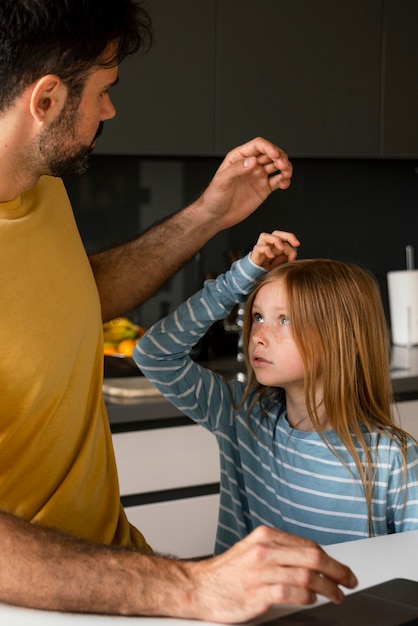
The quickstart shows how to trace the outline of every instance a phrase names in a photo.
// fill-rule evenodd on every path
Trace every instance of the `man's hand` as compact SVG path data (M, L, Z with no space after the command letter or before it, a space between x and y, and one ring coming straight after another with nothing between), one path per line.
M276 230L271 233L261 233L256 244L251 253L251 259L255 264L268 270L286 262L295 260L297 256L297 252L294 248L299 246L300 242L293 233Z
M206 244L216 234L238 223L254 212L273 190L288 188L292 174L292 167L285 152L265 139L257 138L231 151L220 166L208 187L196 201L144 232L137 238L124 245L90 256L90 260L101 302L103 321L107 321L132 310L150 297Z
M258 208L261 203L276 189L287 189L290 185L292 174L292 166L288 159L287 154L277 146L262 138L257 138L232 150L225 158L208 187L197 202L200 205L204 205L205 210L213 215L213 219L217 221L220 230L231 227L244 219Z
M193 597L197 601L196 617L206 620L231 623L245 621L260 615L276 604L307 605L314 603L318 593L335 603L341 603L345 597L338 585L353 588L358 584L356 578L349 568L329 557L321 547L311 541L267 527L258 527L257 529L222 555L194 565L193 579L195 584Z

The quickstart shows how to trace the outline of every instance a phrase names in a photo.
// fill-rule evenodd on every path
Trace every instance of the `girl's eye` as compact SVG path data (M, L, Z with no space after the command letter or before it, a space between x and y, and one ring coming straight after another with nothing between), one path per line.
M262 322L263 320L262 315L258 313L253 313L253 322Z
M279 318L279 324L282 325L286 325L290 323L290 319L286 316L285 315L281 315Z

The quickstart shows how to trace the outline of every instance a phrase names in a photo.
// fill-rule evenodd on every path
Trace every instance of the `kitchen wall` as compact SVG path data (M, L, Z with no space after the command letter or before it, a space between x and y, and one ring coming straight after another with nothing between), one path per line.
M356 262L370 269L380 281L385 309L388 315L386 276L387 271L405 269L405 246L409 244L415 247L418 265L418 161L411 159L293 159L294 177L290 190L273 194L256 213L237 226L216 236L188 266L158 292L154 298L134 312L137 321L146 326L174 307L186 296L199 287L205 275L219 273L229 266L228 250L245 253L251 248L257 233L278 228L294 231L301 240L300 257L327 257ZM65 179L81 234L88 250L92 251L132 237L155 221L191 202L205 187L213 175L220 161L216 158L138 158L131 156L106 156L94 155L87 174Z

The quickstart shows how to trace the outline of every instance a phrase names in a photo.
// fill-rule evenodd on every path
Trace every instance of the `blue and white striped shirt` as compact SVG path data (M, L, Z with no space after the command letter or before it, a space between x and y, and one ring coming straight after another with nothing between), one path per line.
M224 319L236 303L245 299L264 270L256 266L248 256L233 264L230 271L214 280L206 281L203 289L180 306L175 312L153 326L139 342L134 352L134 359L145 375L177 408L216 436L220 452L220 506L215 553L223 552L258 526L264 524L311 539L323 545L369 537L367 507L357 469L351 456L333 431L326 431L327 438L349 469L335 456L316 432L299 431L290 427L286 417L286 407L279 389L276 400L270 400L264 420L257 403L249 417L247 410L251 397L241 409L236 409L243 395L244 384L236 380L230 381L194 362L189 355L192 348L216 320ZM388 438L368 435L370 446L375 452L373 459L376 475L372 507L374 534L379 535L409 530L418 529L418 448L411 440L408 446L407 456L408 476L404 474L403 459L399 446Z

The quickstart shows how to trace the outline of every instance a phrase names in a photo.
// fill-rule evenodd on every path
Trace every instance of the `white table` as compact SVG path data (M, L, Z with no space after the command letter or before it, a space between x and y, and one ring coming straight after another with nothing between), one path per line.
M355 591L383 582L392 578L407 578L418 581L418 531L397 534L327 546L326 550L330 555L351 567L358 578L359 584ZM187 620L164 618L139 618L113 616L60 613L19 608L0 604L0 623L9 626L78 626L95 626L95 624L114 626L189 626L194 623ZM270 613L271 617L289 613L289 607L275 609ZM318 603L326 601L321 598Z

